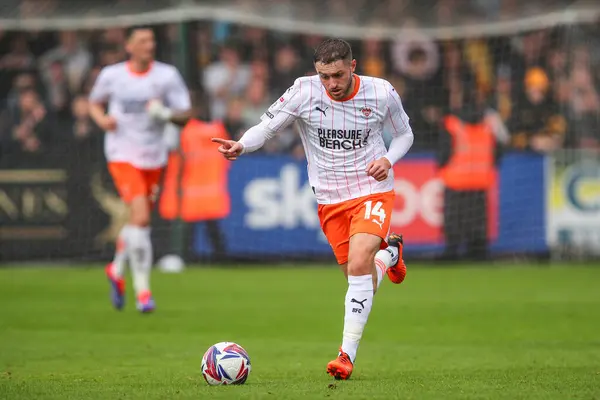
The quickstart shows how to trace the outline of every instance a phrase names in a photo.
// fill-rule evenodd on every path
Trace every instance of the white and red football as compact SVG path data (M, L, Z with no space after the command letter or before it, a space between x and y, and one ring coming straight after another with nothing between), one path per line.
M201 366L202 374L207 383L212 386L221 385L239 385L245 383L251 370L251 363L247 351L239 345L233 342L221 342L211 346L205 353L203 357Z

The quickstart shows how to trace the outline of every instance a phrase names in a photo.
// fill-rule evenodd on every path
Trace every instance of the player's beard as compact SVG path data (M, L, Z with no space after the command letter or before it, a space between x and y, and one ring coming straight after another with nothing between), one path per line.
M333 93L330 93L333 97L337 99L337 100L342 99L347 97L352 93L353 89L352 81L353 79L353 74L354 73L350 72L350 77L345 89L342 91L340 95L337 95Z
M347 97L352 93L353 89L353 74L354 73L350 72L349 80L346 88L342 97L342 98L346 98Z

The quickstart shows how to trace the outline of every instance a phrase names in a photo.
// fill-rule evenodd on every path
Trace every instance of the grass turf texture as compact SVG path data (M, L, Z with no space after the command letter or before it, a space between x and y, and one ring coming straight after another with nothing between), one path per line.
M377 295L359 353L352 381L334 382L325 372L326 363L335 356L341 337L346 284L339 270L332 268L189 269L182 275L153 274L154 292L158 308L154 315L139 315L129 295L125 311L117 312L110 307L102 268L0 268L0 399L273 399L311 398L394 399L600 399L600 268L567 267L418 268L413 266L400 287L385 281ZM253 368L246 385L235 387L208 387L199 371L202 354L212 343L228 340L238 342L249 351Z

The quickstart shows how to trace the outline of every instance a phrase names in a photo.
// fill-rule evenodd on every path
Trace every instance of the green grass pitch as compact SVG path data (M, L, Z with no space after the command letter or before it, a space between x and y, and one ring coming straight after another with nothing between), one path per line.
M325 372L326 363L335 356L341 339L346 283L337 268L191 268L181 275L153 274L154 292L158 308L154 315L138 315L129 296L125 311L115 312L109 304L108 288L99 265L76 268L0 268L0 399L28 399L406 399L600 399L600 268L564 265L552 267L517 266L430 268L409 265L407 280L397 287L386 280L379 291L361 344L352 380L335 383ZM212 343L233 340L248 349L253 368L246 385L234 387L209 387L200 376L201 356Z

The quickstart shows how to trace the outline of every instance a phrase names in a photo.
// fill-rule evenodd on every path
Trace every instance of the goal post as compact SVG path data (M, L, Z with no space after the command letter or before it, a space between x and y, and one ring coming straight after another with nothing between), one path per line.
M0 23L4 30L87 30L129 26L135 24L168 24L199 20L222 21L237 24L257 26L276 31L301 34L306 33L355 39L367 38L393 40L410 32L416 20L420 30L429 37L440 39L461 39L472 37L507 35L569 24L595 23L600 13L597 3L592 0L558 0L519 2L511 2L512 8L505 10L497 6L487 13L476 7L479 2L461 8L470 12L444 20L444 9L449 14L456 1L398 1L398 6L390 5L385 1L365 2L361 0L332 1L329 7L319 1L287 2L225 0L145 0L117 1L85 0L80 2L24 0L3 5ZM436 19L431 10L440 5L442 9ZM360 14L371 14L373 18L363 18ZM384 7L389 7L392 14L386 14Z

